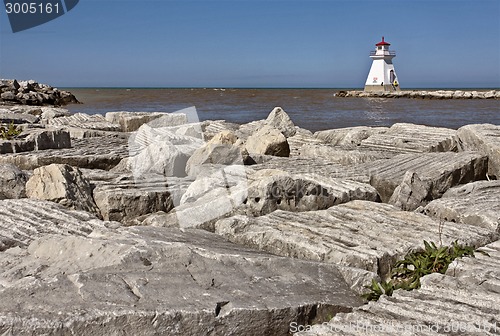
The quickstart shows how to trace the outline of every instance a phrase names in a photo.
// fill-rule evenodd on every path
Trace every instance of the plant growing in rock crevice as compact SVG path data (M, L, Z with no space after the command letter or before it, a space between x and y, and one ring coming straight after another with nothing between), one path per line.
M438 247L432 242L424 241L424 249L419 251L408 253L403 260L397 261L393 268L391 278L387 281L379 282L372 280L371 286L365 286L371 291L362 296L369 301L376 301L383 295L391 296L393 292L398 289L411 290L421 288L420 278L428 274L435 273L439 273L443 274L447 271L448 267L456 258L460 258L466 256L474 257L475 248L468 246L460 245L457 241L453 242L451 247L445 246ZM485 253L480 251L476 250L476 252Z
M14 125L14 122L11 122L7 127L1 126L0 127L0 139L5 140L10 140L16 137L22 133L22 129L21 128Z

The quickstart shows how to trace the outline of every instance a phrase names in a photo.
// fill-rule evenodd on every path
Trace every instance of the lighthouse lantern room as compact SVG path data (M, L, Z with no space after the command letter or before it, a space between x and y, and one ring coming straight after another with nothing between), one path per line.
M371 68L367 79L365 85L364 91L400 91L399 82L398 78L396 74L392 60L396 55L395 51L389 50L390 43L386 42L382 36L382 41L376 44L376 50L371 52L370 56L373 60Z

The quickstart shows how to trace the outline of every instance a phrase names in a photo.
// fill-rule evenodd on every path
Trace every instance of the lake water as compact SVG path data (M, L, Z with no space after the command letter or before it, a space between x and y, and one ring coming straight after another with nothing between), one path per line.
M275 106L281 106L290 116L295 124L312 131L357 126L390 126L395 123L404 122L434 126L446 127L455 129L467 124L478 123L490 123L500 125L500 100L442 100L363 98L341 98L333 96L339 89L117 89L73 89L69 89L83 104L68 105L68 109L73 112L81 112L91 114L104 114L111 111L173 112L188 107L196 107L200 121L222 119L237 123L244 123L265 118Z

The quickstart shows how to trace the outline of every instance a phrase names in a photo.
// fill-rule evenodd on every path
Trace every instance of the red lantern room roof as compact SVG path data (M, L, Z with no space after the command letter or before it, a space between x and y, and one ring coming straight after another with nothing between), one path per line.
M382 41L376 44L376 46L381 46L385 45L389 46L391 44L389 43L384 41L384 37L382 37Z

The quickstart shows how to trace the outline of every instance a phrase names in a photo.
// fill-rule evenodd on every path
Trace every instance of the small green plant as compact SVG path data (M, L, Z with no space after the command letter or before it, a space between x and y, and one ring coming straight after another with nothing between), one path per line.
M439 273L443 274L447 271L448 267L456 258L460 258L466 256L474 257L474 247L460 245L457 241L453 242L451 247L445 246L438 247L432 242L424 241L424 249L407 254L403 260L397 261L394 266L390 280L379 283L373 279L370 286L365 286L371 291L362 297L370 301L377 301L383 294L391 296L394 290L399 289L411 290L421 288L420 278L428 274L435 273Z
M1 126L0 127L0 139L6 140L10 140L16 137L22 133L22 129L21 128L14 125L14 122L11 122L7 127Z

